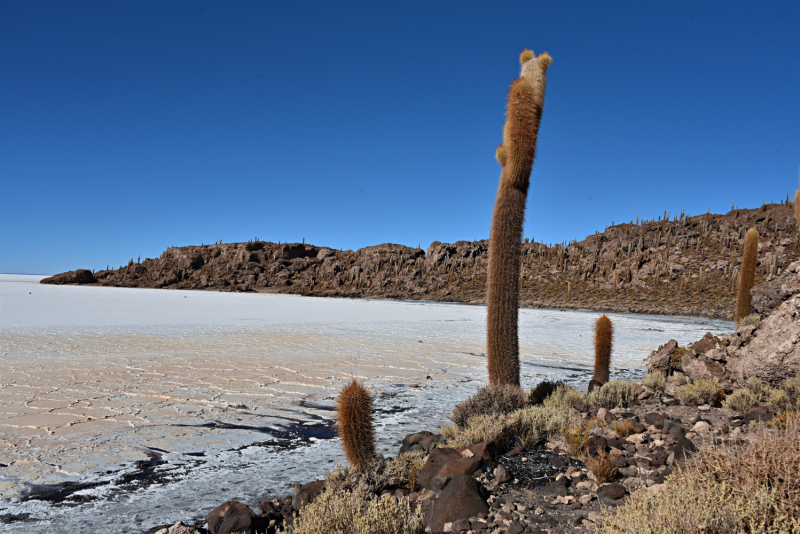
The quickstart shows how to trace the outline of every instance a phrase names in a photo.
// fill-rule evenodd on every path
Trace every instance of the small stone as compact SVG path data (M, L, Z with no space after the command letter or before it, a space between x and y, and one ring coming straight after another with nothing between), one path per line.
M463 457L470 458L474 456L474 454L471 450L467 449L466 449L462 451L461 454Z
M709 431L710 427L709 423L706 422L701 420L696 423L693 427L693 431L696 432L704 433Z
M583 495L579 498L579 502L584 505L589 503L590 502L594 499L594 495L590 494L585 494L587 495Z
M494 471L494 476L497 483L501 484L510 481L512 478L511 474L508 471L503 465L498 465Z
M534 512L534 515L539 516L543 515L544 514L544 510L542 508L538 507L537 507Z
M594 530L596 527L595 523L587 519L582 519L582 523L585 528L589 530Z
M509 523L507 527L507 532L510 534L522 534L525 529L519 521L514 520Z

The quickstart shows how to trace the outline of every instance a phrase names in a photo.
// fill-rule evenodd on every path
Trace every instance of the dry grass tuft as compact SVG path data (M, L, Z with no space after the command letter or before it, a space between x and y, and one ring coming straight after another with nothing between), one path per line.
M587 440L593 427L598 423L593 419L586 422L565 427L563 429L561 433L571 454L575 456L581 455Z
M586 466L595 476L598 484L601 484L615 478L619 468L612 463L615 458L604 451L598 450L595 455L590 455L584 462Z
M585 412L589 410L590 406L588 397L570 386L562 384L556 387L555 391L544 400L543 404L547 407L564 409L571 408L581 412Z
M742 445L708 447L689 458L677 472L670 476L664 489L656 493L645 490L638 491L614 512L607 512L598 524L598 534L652 534L661 533L745 534L792 533L800 532L800 436L797 419L790 420L787 425L771 427L759 424L751 441Z
M618 434L620 438L625 438L631 434L635 433L635 427L631 421L627 419L621 419L623 420L613 421L611 424L612 429Z
M498 415L512 413L526 406L528 402L528 397L520 387L512 385L499 385L480 388L473 396L458 404L454 407L451 419L458 427L465 427L473 416Z
M722 401L725 397L725 393L715 381L711 379L698 379L692 383L676 388L676 397L685 405L696 406L704 404L709 404L713 406L719 406Z
M470 417L464 426L446 425L439 432L446 438L448 447L464 447L483 442L493 442L497 447L502 449L512 443L516 436L515 428L518 419L516 414L499 415L494 414L478 415Z

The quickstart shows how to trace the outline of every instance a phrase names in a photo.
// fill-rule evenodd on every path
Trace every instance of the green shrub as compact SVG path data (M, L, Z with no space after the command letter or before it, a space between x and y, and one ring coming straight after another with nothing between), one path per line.
M570 417L574 412L572 407L567 402L561 403L547 403L543 405L530 406L519 411L515 414L517 420L516 433L526 448L531 447L561 432L569 423Z
M618 407L626 407L630 405L636 397L633 384L620 380L611 380L600 388L592 391L588 398L589 402L593 407L610 409Z
M728 395L723 403L724 408L744 414L748 412L752 408L756 406L760 403L760 397L748 389L738 389L729 395Z
M738 321L737 322L737 327L747 326L751 325L757 328L761 327L761 317L757 314L750 314Z
M698 379L692 383L676 388L676 397L685 405L697 406L704 404L709 404L713 406L719 406L722 401L725 397L725 393L715 381L711 379Z
M377 497L365 491L351 491L327 487L324 491L296 515L293 524L286 529L286 534L422 534L425 528L421 508L405 497L398 499L389 496Z
M480 388L473 396L458 404L454 407L451 419L457 426L464 427L470 419L475 416L512 413L526 406L528 402L528 397L522 389L513 385L500 385Z
M498 448L503 449L513 443L517 435L515 428L518 419L516 414L499 415L495 414L485 414L470 417L464 426L446 425L439 432L446 438L448 447L464 447L483 442L493 442Z
M643 385L644 385L652 390L658 395L662 394L666 387L666 377L660 372L651 372L646 374L643 379Z
M564 383L560 381L556 381L544 380L531 389L529 393L529 403L533 405L540 404L560 386L564 385Z
M580 412L584 412L588 411L590 407L587 396L568 385L561 385L556 388L554 392L544 400L543 404L547 407L563 409L572 408Z
M753 393L758 402L764 402L769 399L770 391L770 387L757 377L751 377L746 380L745 387L748 390Z
M672 377L673 378L673 382L678 386L684 385L688 383L689 382L688 377L684 374L680 372L675 372Z
M785 381L782 389L786 393L788 401L792 407L796 408L800 407L800 378L790 378Z

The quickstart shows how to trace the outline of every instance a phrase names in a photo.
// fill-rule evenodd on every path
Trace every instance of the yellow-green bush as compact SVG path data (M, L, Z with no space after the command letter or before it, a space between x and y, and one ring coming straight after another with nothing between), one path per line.
M461 427L465 426L471 417L482 415L503 414L513 413L527 405L528 401L528 396L520 387L512 385L499 385L480 388L474 395L454 407L451 419L456 425Z
M672 377L674 382L677 386L685 385L689 382L688 377L684 374L680 372L675 372Z
M456 425L444 425L439 432L447 439L447 447L463 447L487 441L495 443L498 447L502 448L512 443L516 436L515 428L518 419L516 414L509 414L505 415L478 415L469 418L465 426L461 427Z
M760 396L747 389L737 389L725 398L723 403L723 407L729 410L738 412L743 414L747 413L750 409L756 406L760 403Z
M634 388L632 384L621 380L611 380L600 388L594 390L589 394L588 399L591 406L610 409L620 407L626 407L630 405L636 397Z
M631 495L624 504L613 511L607 510L597 526L599 534L772 534L800 532L800 436L796 419L784 426L770 427L760 425L753 441L741 445L727 446L707 446L687 460L683 467L668 477L665 487L659 491L641 490Z
M649 388L659 395L665 391L666 385L666 377L660 372L655 371L646 374L643 379L643 385Z
M389 496L377 497L365 491L338 489L334 487L328 487L296 515L293 524L288 527L285 534L423 534L424 526L421 508L406 497L399 499Z
M625 438L635 432L635 426L630 420L626 419L621 419L623 420L613 421L611 424L612 429L618 434L620 438Z
M680 400L682 404L694 406L705 404L709 404L713 406L719 406L722 401L725 397L725 393L715 381L711 379L698 379L692 383L676 388L676 397Z
M561 385L556 388L554 392L543 401L544 406L562 410L568 408L572 408L580 412L585 412L589 410L590 406L586 395L567 385Z
M769 399L770 393L770 387L757 377L749 377L745 383L745 388L752 392L758 402L765 402Z

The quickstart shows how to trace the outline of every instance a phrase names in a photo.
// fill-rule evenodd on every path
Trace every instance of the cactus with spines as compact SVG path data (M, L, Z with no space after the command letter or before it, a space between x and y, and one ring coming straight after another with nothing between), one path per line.
M366 470L370 462L375 455L375 445L372 412L372 399L368 392L361 383L354 379L342 389L337 399L337 419L338 433L341 440L343 449L349 462L353 467L362 472Z
M755 273L758 260L758 244L759 236L758 232L755 228L751 228L746 234L744 240L744 248L740 272L736 314L736 319L737 323L750 314L752 296L750 292L754 285L755 281Z
M543 107L546 84L546 71L552 60L546 52L536 57L533 51L526 49L520 54L521 74L512 84L508 94L502 144L496 150L495 155L502 168L492 220L490 237L487 294L487 352L489 379L491 385L511 384L519 385L518 313L522 232L531 171L536 153L536 144Z
M794 205L794 210L796 217L796 223L799 229L800 229L800 187L796 192L795 196Z
M595 328L595 354L594 381L603 384L607 383L610 379L610 367L612 350L613 334L613 324L605 314L597 320Z

